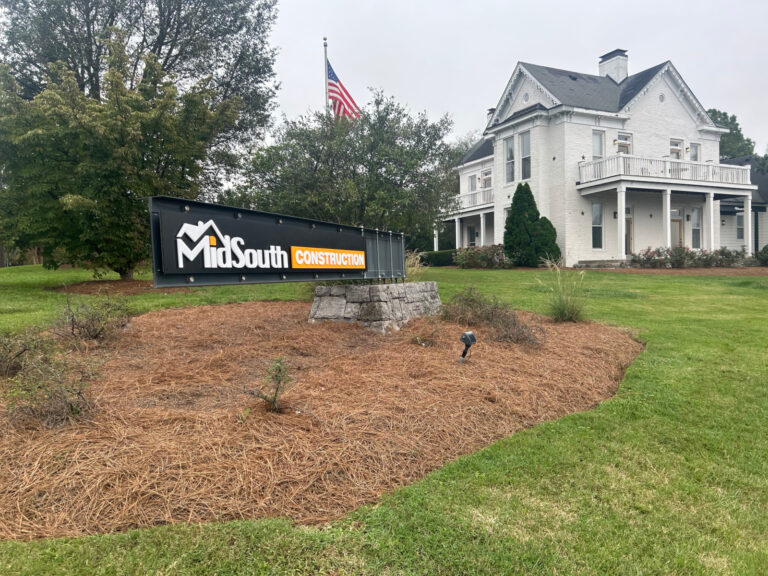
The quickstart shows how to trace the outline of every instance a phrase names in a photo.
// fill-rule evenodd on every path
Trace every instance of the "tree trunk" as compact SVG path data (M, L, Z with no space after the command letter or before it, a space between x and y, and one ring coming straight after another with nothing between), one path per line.
M119 273L121 282L122 281L129 281L134 279L134 276L135 268L131 268L127 270L116 271Z

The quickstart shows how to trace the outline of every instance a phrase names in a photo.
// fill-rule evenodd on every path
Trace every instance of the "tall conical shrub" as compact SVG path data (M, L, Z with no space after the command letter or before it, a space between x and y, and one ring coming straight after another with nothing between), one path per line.
M505 225L504 242L505 253L515 265L535 267L539 266L542 258L556 260L560 258L560 251L556 241L556 230L548 219L540 217L532 192L528 183L519 183L516 189Z

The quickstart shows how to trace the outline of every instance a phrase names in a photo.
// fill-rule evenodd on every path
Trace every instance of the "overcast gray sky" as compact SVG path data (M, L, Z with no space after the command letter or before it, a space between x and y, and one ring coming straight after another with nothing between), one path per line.
M321 109L324 102L323 35L329 38L329 59L342 82L361 107L370 100L369 87L380 88L414 112L426 110L433 120L446 113L455 121L454 135L484 128L486 108L495 106L518 60L595 74L599 56L616 48L628 49L630 75L666 60L671 60L705 108L717 108L737 115L745 135L757 141L756 152L764 154L768 145L768 116L764 103L768 94L768 0L697 1L680 0L676 2L651 0L574 1L422 0L279 0L279 13L271 43L279 49L276 71L281 85L278 113L292 118L307 111Z

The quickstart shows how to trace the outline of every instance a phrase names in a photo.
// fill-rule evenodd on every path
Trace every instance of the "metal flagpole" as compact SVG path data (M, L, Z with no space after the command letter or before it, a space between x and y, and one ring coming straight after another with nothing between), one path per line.
M330 111L329 110L329 105L328 82L328 70L327 47L327 37L323 37L324 53L324 61L325 67L324 65L325 75L325 102L326 112Z

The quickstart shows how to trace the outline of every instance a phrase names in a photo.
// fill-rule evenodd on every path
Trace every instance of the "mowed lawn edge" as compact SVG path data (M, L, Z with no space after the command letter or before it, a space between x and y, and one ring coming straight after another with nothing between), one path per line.
M477 453L459 459L424 479L350 515L347 519L322 528L295 527L280 519L215 524L167 526L121 534L24 543L0 542L0 574L504 574L762 574L768 564L768 440L764 427L768 417L766 388L768 279L761 277L666 277L588 272L589 318L630 328L648 347L628 370L617 396L594 410L547 423L509 437ZM543 313L546 293L537 281L545 272L430 269L425 279L438 281L442 298L470 284L518 307ZM281 285L233 296L245 299L292 297L280 291L299 288ZM200 300L227 301L235 287L211 290ZM148 308L179 304L177 296L160 302L141 296L135 302ZM34 273L30 271L27 307L34 308ZM0 270L0 293L9 279Z

